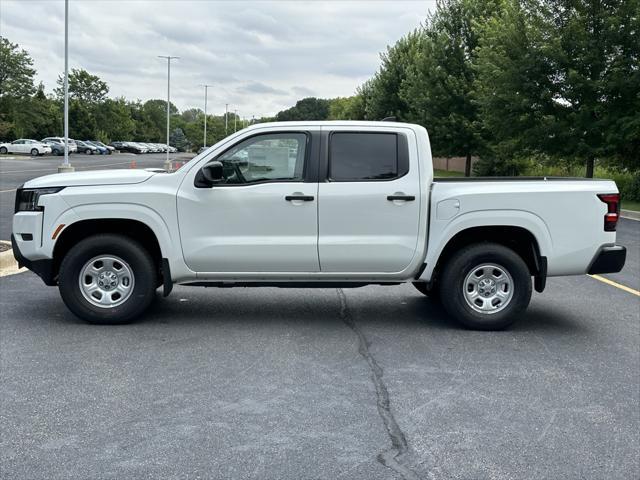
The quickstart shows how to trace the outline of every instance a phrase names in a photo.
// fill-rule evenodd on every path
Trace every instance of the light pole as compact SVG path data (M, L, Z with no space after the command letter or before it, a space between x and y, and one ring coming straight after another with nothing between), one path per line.
M64 154L64 159L63 164L58 167L58 172L71 172L75 169L69 164L69 139L68 110L68 0L65 0L65 49L64 53L65 59L64 87L64 135L65 139Z
M205 90L204 112L204 136L203 147L206 147L207 143L207 95L208 87L209 87L213 85L202 84L199 86L203 86Z
M237 115L238 109L234 110L234 134L237 130L237 126L236 128L237 122Z
M225 136L228 135L228 104L229 103L225 104Z
M158 58L166 58L168 67L167 84L167 112L166 135L166 147L167 152L165 164L165 168L169 171L171 166L169 158L169 154L170 126L170 67L172 59L178 59L181 57L173 56L158 56Z

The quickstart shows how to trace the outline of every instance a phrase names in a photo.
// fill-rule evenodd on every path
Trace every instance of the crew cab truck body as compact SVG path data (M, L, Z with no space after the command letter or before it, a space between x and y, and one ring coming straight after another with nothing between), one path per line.
M528 304L533 287L541 293L549 276L618 272L624 264L626 249L615 244L619 204L618 191L613 181L570 179L453 179L434 181L429 138L424 127L398 122L331 122L287 122L255 125L233 134L201 153L174 173L157 173L140 170L119 170L57 174L31 180L17 191L12 240L17 261L39 274L47 285L59 285L62 299L75 314L91 322L118 323L132 320L146 309L160 286L167 296L174 284L221 286L341 287L412 282L420 292L442 302L448 312L467 326L486 330L507 327Z

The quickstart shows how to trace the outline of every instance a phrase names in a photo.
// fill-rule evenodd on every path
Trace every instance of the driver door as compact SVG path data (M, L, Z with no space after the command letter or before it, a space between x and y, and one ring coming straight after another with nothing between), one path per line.
M206 163L202 163L183 181L178 194L178 214L184 259L189 268L200 273L216 273L319 272L317 245L318 233L317 210L317 181L310 172L316 171L319 144L313 131L292 131L287 132L259 133L244 138L214 158L223 164L223 179L212 186L205 183L200 169Z
M11 143L11 152L14 153L25 153L27 150L26 140L20 139Z

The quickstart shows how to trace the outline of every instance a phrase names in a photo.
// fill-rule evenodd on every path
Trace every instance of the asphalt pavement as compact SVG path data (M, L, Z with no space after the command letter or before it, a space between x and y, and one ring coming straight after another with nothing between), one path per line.
M551 278L544 294L535 294L528 310L511 329L501 332L474 332L458 328L435 303L407 285L350 289L291 289L259 288L209 289L177 286L167 299L158 297L152 309L137 323L124 326L91 326L75 318L64 306L55 288L47 287L31 272L0 278L0 479L196 478L281 479L640 479L640 297L588 276ZM622 220L618 240L630 249L625 270L607 278L635 289L640 289L640 222ZM8 190L58 163L57 159L0 160L0 191ZM0 239L8 238L14 195L0 192ZM80 169L124 161L132 157L71 158ZM162 166L163 155L134 156L138 167Z

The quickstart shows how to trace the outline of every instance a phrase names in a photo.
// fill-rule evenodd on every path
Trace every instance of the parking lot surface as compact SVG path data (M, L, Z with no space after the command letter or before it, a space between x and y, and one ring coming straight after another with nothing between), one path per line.
M587 276L550 279L545 293L534 295L530 308L509 331L475 332L458 328L434 301L422 296L409 285L347 289L282 290L273 288L207 289L177 286L169 298L158 298L150 312L135 324L115 327L93 326L79 321L64 306L57 292L29 272L0 278L0 356L2 376L0 402L0 478L57 478L454 479L514 478L551 479L625 479L640 478L640 297ZM11 188L58 165L60 158L0 160L0 204L0 239L8 239L13 203ZM634 289L640 289L640 222L621 220L618 239L630 249L626 268L618 274L604 276ZM161 166L165 156L71 157L78 168L127 167L134 158L138 167Z

